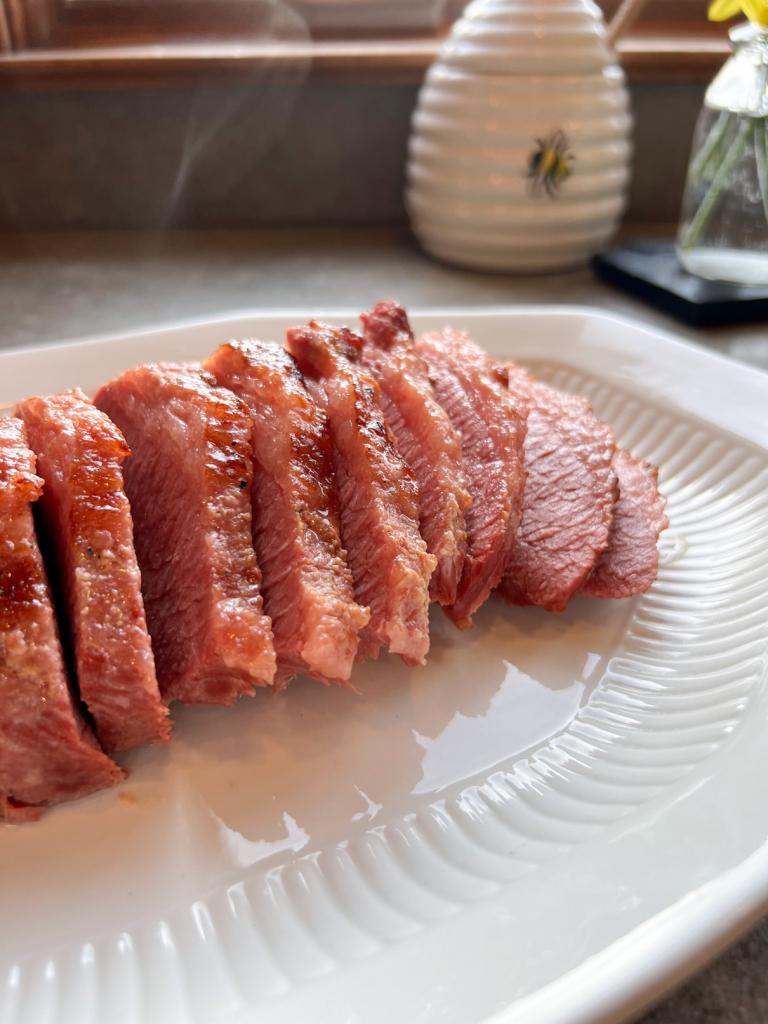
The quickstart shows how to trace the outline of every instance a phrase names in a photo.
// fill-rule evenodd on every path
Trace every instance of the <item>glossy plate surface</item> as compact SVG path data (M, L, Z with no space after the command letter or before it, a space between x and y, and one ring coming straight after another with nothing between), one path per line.
M166 751L140 751L123 759L132 776L122 788L53 811L37 826L0 828L0 1020L5 1024L310 1024L418 1022L610 1022L636 1010L750 924L768 901L768 834L763 781L768 775L766 673L768 653L768 378L624 320L582 309L531 309L435 312L412 317L418 330L450 323L467 329L495 355L523 360L558 386L588 395L624 445L659 465L670 518L658 582L642 600L619 603L578 600L561 616L492 603L483 610L473 631L461 635L435 613L429 665L413 671L391 658L356 670L357 694L300 680L279 698L264 693L231 709L176 709L174 743ZM124 368L147 360L197 359L230 336L280 337L297 314L256 315L0 355L0 405L78 384L89 390Z

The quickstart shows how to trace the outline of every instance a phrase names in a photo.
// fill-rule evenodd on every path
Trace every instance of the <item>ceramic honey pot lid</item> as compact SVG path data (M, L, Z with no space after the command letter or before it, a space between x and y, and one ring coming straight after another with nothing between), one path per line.
M515 74L558 75L598 73L617 60L608 43L602 13L592 0L475 0L467 8L443 46L440 57L441 63L453 69L476 74L509 75Z

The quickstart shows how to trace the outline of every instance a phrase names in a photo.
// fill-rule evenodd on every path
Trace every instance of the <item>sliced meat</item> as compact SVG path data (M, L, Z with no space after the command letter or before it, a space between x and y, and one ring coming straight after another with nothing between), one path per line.
M53 397L29 399L17 408L17 414L25 421L29 442L37 457L37 469L45 484L37 509L48 548L54 557L72 639L73 660L80 696L90 711L99 741L107 751L126 750L141 744L167 741L170 734L169 714L160 697L141 595L141 582L133 544L133 527L121 466L130 452L120 432L106 415L98 409L78 390Z
M471 503L464 474L460 439L446 413L437 401L423 361L416 351L414 339L405 310L395 302L381 302L361 318L364 326L363 363L379 383L381 408L400 454L413 472L419 487L420 526L428 551L437 558L437 566L430 582L431 598L443 605L452 605L455 601L466 552L465 513Z
M35 456L28 446L23 422L14 418L0 419L0 819L15 821L34 820L41 806L79 797L119 782L124 773L103 753L81 719L70 692L47 581L34 530L31 503L39 498L43 482L35 473Z
M593 597L610 599L625 598L644 593L655 580L658 572L659 556L657 544L659 536L669 523L665 514L665 501L658 491L658 470L649 463L640 461L626 451L617 450L612 463L618 478L619 495L615 508L608 546L599 559L582 589L583 593Z
M358 603L370 609L370 621L361 634L359 657L375 657L384 645L410 665L422 664L429 648L428 612L430 579L436 559L428 553L418 527L418 493L415 480L395 448L379 407L377 383L358 365L362 339L347 330L313 323L288 331L287 346L305 375L312 391L327 414L334 447L334 460L341 510L342 537L348 556Z
M461 440L464 469L472 502L466 513L467 535L467 555L455 602L448 612L457 625L463 628L472 625L472 615L484 603L500 581L516 538L521 518L525 475L523 450L526 409L508 390L506 371L464 333L446 328L442 331L427 334L418 341L417 350L424 360L438 400L448 415Z
M498 593L512 605L536 605L551 611L562 611L594 568L597 559L607 546L617 492L616 475L612 467L615 445L612 429L596 418L587 399L563 393L532 378L525 370L513 364L508 366L510 390L519 402L528 404L527 432L524 446L526 479L520 528Z
M94 400L121 429L133 454L125 465L125 483L134 518L136 550L141 571L144 602L161 691L167 701L226 704L274 681L275 659L270 622L263 612L258 570L251 535L251 420L244 405L229 391L216 387L212 377L190 366L152 365L130 370L101 389Z
M293 358L283 349L256 341L224 343L203 365L221 385L230 388L247 404L253 423L254 486L252 491L253 537L262 580L265 608L271 619L280 677L305 672L325 680L348 681L357 652L359 631L368 623L369 613L355 602L352 579L340 538L339 513L332 466L332 447L325 416L310 395Z

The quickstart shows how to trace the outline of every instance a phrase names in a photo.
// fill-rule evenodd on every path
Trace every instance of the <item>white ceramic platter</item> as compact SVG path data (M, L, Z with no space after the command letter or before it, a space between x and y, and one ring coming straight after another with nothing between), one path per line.
M627 447L659 464L670 517L659 579L647 596L629 604L576 600L563 616L487 605L472 632L459 634L436 613L429 665L415 671L389 659L357 670L358 694L301 680L279 698L266 693L231 709L176 709L174 744L124 758L132 776L122 788L55 810L36 826L0 828L0 1021L4 1024L354 1024L614 1021L641 1008L749 925L768 902L767 728L768 566L768 378L621 319L577 309L437 312L413 317L417 330L450 322L470 330L493 354L525 360L558 385L589 395ZM0 355L0 404L78 384L88 389L140 361L200 357L228 336L278 337L301 315L258 315Z

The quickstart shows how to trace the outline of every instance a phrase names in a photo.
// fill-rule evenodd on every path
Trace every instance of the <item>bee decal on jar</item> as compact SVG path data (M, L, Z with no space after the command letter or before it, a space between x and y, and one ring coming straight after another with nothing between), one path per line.
M527 174L531 192L535 195L545 194L551 198L556 198L562 185L572 173L574 157L570 149L570 145L567 135L559 129L550 133L546 138L536 138L536 147L529 158Z

